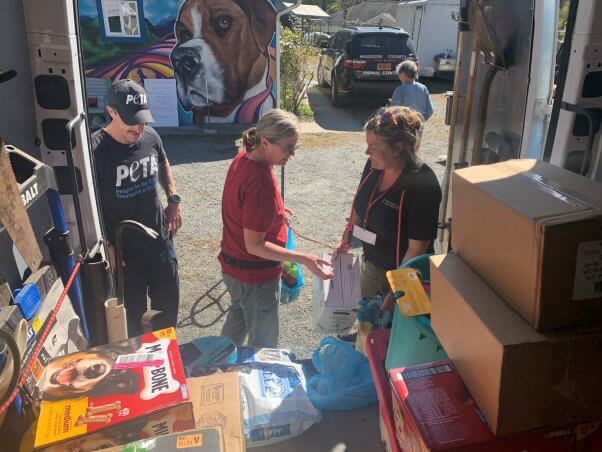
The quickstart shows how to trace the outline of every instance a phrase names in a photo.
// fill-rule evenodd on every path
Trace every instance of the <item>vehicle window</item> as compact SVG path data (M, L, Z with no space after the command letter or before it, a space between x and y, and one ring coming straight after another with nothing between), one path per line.
M406 35L380 34L366 34L364 35L358 35L355 41L354 51L361 55L378 55L387 56L391 58L404 58L411 55L415 57L415 50L412 40Z
M342 42L340 50L341 50L345 51L348 45L351 41L352 37L351 33L345 33L343 36Z
M332 47L335 49L340 49L341 47L342 40L343 34L341 33L337 33L334 38L334 44Z
M332 35L329 40L328 48L334 48L334 43L337 35L336 33Z

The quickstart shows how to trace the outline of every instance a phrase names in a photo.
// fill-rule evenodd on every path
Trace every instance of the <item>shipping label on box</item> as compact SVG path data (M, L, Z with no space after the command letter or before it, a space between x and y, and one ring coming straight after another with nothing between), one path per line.
M36 434L35 447L42 447L115 427L133 420L143 421L155 412L183 405L182 413L190 412L188 393L174 329L169 328L124 341L94 348L53 359L46 365L42 386L42 400ZM153 428L147 432L149 436L156 436L157 431ZM169 426L165 424L164 433L171 433ZM172 424L177 426L177 416ZM187 417L183 425L192 417Z
M573 295L573 300L585 300L602 296L602 240L597 241L583 242L579 244L577 253L574 288Z
M220 427L213 427L211 428L190 430L183 432L141 440L121 446L108 449L106 452L177 452L183 450L190 450L198 452L226 452L223 442L222 431Z

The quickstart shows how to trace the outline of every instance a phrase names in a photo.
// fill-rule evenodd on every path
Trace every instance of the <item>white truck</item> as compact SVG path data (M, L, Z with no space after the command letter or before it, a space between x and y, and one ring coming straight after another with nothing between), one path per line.
M396 14L396 25L408 32L414 43L419 61L419 75L425 77L433 77L437 75L454 74L456 63L456 44L458 23L452 17L452 11L458 13L460 0L418 0L414 1L398 2Z

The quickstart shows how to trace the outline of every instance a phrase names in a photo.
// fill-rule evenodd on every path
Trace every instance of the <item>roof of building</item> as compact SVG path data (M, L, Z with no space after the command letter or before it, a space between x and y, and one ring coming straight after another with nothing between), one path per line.
M294 9L291 13L297 16L308 17L322 17L327 18L331 16L323 10L323 9L316 5L309 5L301 4L300 6ZM295 3L283 2L281 3L286 7L290 7Z

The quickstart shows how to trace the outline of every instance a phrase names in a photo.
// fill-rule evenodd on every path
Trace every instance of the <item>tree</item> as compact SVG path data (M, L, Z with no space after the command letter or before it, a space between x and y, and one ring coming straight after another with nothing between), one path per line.
M291 112L298 116L302 116L302 103L306 92L313 78L313 73L309 66L308 58L315 53L315 49L305 44L301 36L293 30L283 27L281 35L281 56L280 60L281 72L280 84L281 86L280 92L281 108Z

